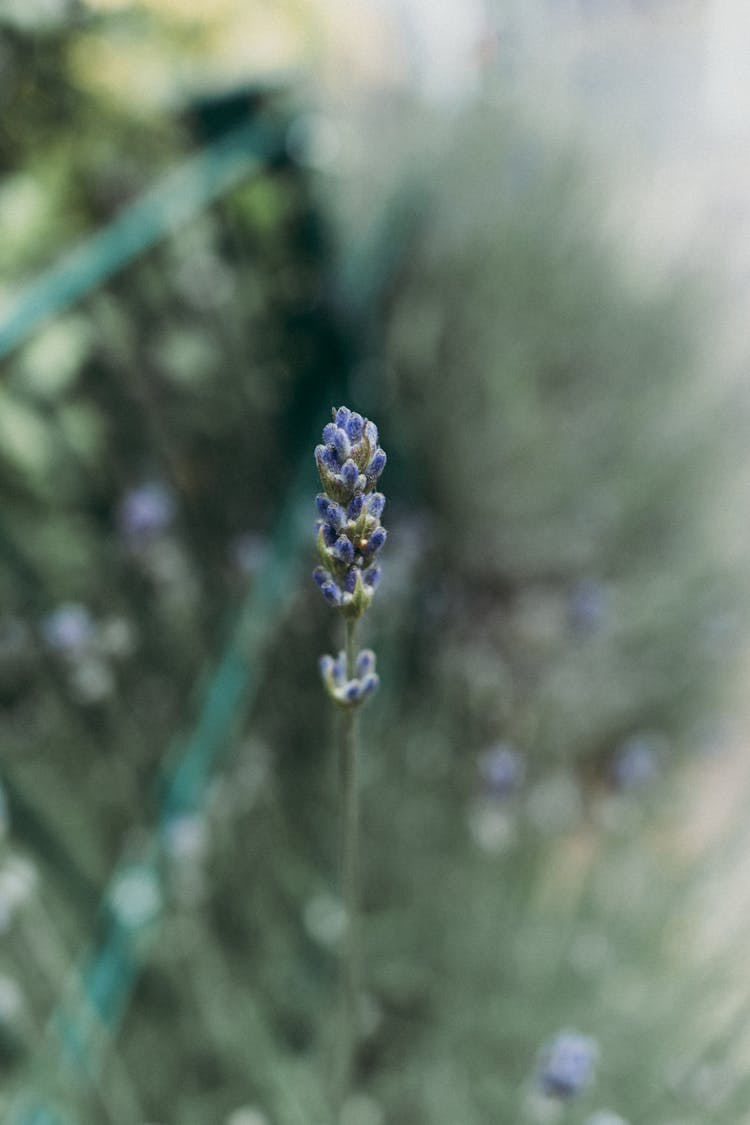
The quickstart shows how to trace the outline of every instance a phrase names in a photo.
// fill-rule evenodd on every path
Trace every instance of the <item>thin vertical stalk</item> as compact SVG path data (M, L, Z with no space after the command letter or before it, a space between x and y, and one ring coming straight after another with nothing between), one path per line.
M340 1107L348 1092L358 1037L358 1005L360 978L359 915L359 867L358 720L358 708L352 707L343 712L341 720L339 765L341 825L340 830L340 856L342 893L346 914L345 942L342 953L338 1064L338 1102ZM356 676L356 621L348 619L345 623L347 675L350 680Z

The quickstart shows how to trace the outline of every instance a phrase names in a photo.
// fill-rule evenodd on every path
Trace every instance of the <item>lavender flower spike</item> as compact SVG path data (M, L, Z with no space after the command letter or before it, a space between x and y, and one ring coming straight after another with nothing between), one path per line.
M372 601L380 572L373 560L387 541L380 519L386 498L375 490L387 458L380 446L377 426L343 405L333 412L333 420L323 429L322 442L314 451L323 491L317 498L317 546L320 564L312 574L323 596L344 618L345 649L335 657L328 655L320 659L320 671L327 696L341 709L339 759L341 846L341 887L347 922L341 969L341 1009L335 1059L337 1120L348 1093L360 1030L360 954L356 924L359 911L357 758L359 754L357 710L378 689L375 655L369 648L357 652L357 623Z
M344 406L333 411L333 419L323 430L322 443L316 447L315 456L323 490L316 498L318 521L318 552L321 565L314 575L323 596L333 607L339 609L347 620L356 621L371 604L380 570L372 566L373 558L386 542L386 532L380 521L386 498L375 489L386 462L385 452L379 447L377 426Z

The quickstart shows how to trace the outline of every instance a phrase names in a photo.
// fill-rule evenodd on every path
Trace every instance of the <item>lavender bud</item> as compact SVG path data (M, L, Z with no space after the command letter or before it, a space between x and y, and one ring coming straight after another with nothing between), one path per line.
M335 544L337 537L337 530L329 524L325 523L322 525L323 539L326 546L331 547Z
M359 475L357 467L353 460L346 460L341 470L341 479L347 488L354 489L357 484Z
M328 521L335 530L339 531L346 521L345 513L340 505L334 502L329 502L325 515Z
M343 429L336 428L334 432L333 442L339 462L343 463L350 457L351 447L347 434Z
M359 682L356 680L351 680L346 686L344 693L344 697L348 702L353 703L359 701L361 694L361 690Z
M346 678L346 655L342 650L333 662L332 676L334 681L337 686L342 686Z
M320 657L319 664L321 675L324 680L325 681L333 679L335 664L334 658L329 655L324 655Z
M330 444L334 444L335 440L335 436L338 427L333 421L325 426L322 432L322 438L324 443Z
M345 423L345 428L349 438L352 443L356 443L360 441L363 433L364 421L360 414L353 412Z
M381 475L385 467L387 458L385 453L382 449L378 448L372 458L367 470L367 475L370 480L375 480Z
M334 413L334 421L336 426L343 428L345 427L351 415L350 410L344 406L340 406Z
M385 496L379 492L372 492L366 498L366 505L368 513L376 519L380 518L384 509L386 500Z
M381 568L376 565L370 567L364 572L363 579L364 584L374 590L377 586L380 580L381 574Z
M349 520L356 520L359 516L364 505L364 496L358 491L352 498L347 509L347 516Z
M319 587L322 589L324 584L331 581L331 573L321 566L315 568L312 574L313 578Z
M334 557L348 565L352 563L354 559L354 548L350 540L345 536L340 536L333 545L332 549L332 553Z
M348 594L352 594L355 592L358 572L357 568L351 567L347 572L344 579L344 592Z
M386 529L381 526L377 526L369 537L367 549L368 554L373 554L380 550L385 543L387 536Z
M334 472L338 469L339 464L337 455L335 449L328 445L323 446L316 447L322 451L318 459L329 471Z
M321 493L316 496L316 507L319 515L324 519L328 518L328 510L331 503L329 498L325 493Z
M360 683L360 698L364 699L375 693L379 685L379 678L376 673L371 673L363 678Z
M320 588L324 597L331 605L336 606L340 605L342 598L341 592L332 580L322 584Z
M374 449L378 447L378 430L376 424L370 421L366 421L364 427L364 432L369 442L370 446Z
M374 671L375 665L375 655L373 651L369 649L365 649L358 654L356 662L356 668L357 676L361 679L370 673Z

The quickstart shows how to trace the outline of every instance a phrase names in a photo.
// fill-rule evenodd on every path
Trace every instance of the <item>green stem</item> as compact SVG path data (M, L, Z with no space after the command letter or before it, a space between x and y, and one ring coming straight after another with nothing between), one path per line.
M342 716L339 766L340 772L341 818L341 883L347 923L341 970L341 1002L339 1047L337 1063L339 1109L346 1096L350 1085L352 1068L358 1039L358 1005L360 974L359 925L359 879L358 860L359 826L358 765L358 708L352 708L345 711ZM347 675L350 680L356 676L356 621L346 620L346 645Z

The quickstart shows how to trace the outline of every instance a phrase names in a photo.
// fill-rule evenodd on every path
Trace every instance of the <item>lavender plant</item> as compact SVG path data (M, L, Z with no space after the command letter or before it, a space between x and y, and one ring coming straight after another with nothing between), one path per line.
M347 1091L358 1030L357 1014L360 970L358 931L358 847L359 825L358 792L358 709L377 689L379 681L375 668L375 655L370 648L357 652L357 624L370 605L381 574L376 559L387 538L380 520L386 499L377 489L377 483L387 459L379 444L376 424L343 406L333 412L333 421L323 429L323 442L315 448L315 457L323 489L316 500L319 517L317 546L321 564L312 574L325 600L344 617L345 646L336 657L323 655L319 665L327 694L342 712L339 760L341 811L341 880L347 923L342 978L342 1009L335 1071L338 1101L342 1101Z

